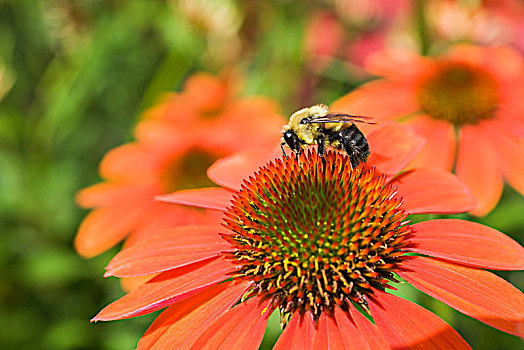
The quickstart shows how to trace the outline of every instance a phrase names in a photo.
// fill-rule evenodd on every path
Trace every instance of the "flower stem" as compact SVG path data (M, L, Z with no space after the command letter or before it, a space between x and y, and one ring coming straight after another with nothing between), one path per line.
M421 54L426 55L429 49L429 43L428 30L426 21L425 6L426 0L414 0L415 22L418 37L420 44L420 48Z

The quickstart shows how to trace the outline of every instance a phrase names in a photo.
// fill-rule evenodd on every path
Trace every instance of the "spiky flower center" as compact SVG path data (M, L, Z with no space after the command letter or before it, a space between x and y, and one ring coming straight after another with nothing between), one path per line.
M400 207L401 199L395 197L395 188L387 184L384 176L378 176L373 169L364 171L361 165L352 171L348 156L330 151L326 156L327 164L325 172L316 152L308 152L298 160L294 158L284 162L277 160L262 168L243 185L226 212L225 227L232 231L223 235L237 250L226 255L240 265L234 277L253 281L246 297L258 295L264 299L271 298L273 308L279 308L285 324L292 313L309 311L316 317L337 305L345 309L351 301L367 309L364 295L372 295L374 289L384 290L390 281L396 281L392 272L397 270L405 240L411 229L405 222L407 215Z
M440 62L426 75L419 81L416 96L422 111L435 119L444 120L459 126L465 124L476 124L483 120L492 118L498 107L499 101L496 82L489 72L483 69L464 62Z

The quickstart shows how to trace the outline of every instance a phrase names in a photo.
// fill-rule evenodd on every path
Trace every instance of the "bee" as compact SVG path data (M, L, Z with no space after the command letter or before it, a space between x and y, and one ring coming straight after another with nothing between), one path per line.
M288 124L283 126L281 141L281 148L284 155L287 159L283 146L286 145L298 156L306 145L318 144L318 153L324 167L326 167L325 152L327 146L342 150L349 156L352 169L356 167L361 162L366 162L367 158L370 155L368 142L363 134L354 123L359 123L376 124L367 121L371 117L357 116L341 113L329 113L328 107L323 104L318 104L313 106L301 109L292 114Z

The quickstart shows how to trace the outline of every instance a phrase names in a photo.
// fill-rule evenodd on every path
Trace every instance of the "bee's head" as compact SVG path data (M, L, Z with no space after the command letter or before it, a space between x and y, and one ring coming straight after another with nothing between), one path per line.
M301 147L301 143L299 138L296 133L292 130L285 130L282 136L284 141L292 151L297 152L299 152Z

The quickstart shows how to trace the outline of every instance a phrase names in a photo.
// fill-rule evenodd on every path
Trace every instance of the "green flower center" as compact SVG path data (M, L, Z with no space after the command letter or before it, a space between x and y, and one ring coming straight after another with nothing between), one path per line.
M239 191L227 211L224 226L232 232L223 235L237 250L226 255L240 265L233 277L253 281L245 297L258 295L265 299L272 298L272 309L279 308L284 325L295 311L303 312L310 311L316 319L324 311L331 311L336 304L346 310L349 303L354 302L367 309L364 295L372 295L374 289L384 290L390 281L396 281L393 274L398 268L406 238L412 230L405 222L407 215L400 207L401 199L395 197L396 189L386 183L385 176L378 176L373 169L364 172L362 165L351 171L349 156L329 151L326 156L327 165L325 173L316 152L308 152L298 160L292 158L284 162L277 160L260 169Z
M444 120L459 126L465 124L476 124L483 120L493 117L498 107L499 101L496 81L487 71L469 64L460 62L440 62L430 72L419 81L416 96L422 111L437 120Z

